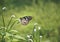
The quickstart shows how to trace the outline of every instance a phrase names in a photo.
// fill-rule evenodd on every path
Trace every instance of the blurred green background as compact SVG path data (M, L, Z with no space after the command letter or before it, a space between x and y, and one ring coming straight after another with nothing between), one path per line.
M13 29L15 29L18 30L20 33L19 33L21 36L24 36L32 32L33 29L34 23L38 23L41 28L43 30L44 33L46 29L48 33L48 30L52 30L53 32L49 33L53 35L57 35L55 37L57 37L57 39L56 40L59 42L59 40L58 40L59 38L58 38L60 34L60 30L59 30L60 29L60 0L0 0L0 28L2 26L2 18L1 17L2 14L4 14L5 22L7 26L7 24L9 20L11 15L14 14L16 16L15 19L21 18L19 18L24 16L32 16L33 17L29 24L24 26L24 25L22 25L20 23L19 24L16 24L14 26ZM2 11L2 7L6 7L7 8L6 11ZM46 34L45 34L46 35ZM55 40L55 39L54 40ZM55 42L55 41L54 42Z

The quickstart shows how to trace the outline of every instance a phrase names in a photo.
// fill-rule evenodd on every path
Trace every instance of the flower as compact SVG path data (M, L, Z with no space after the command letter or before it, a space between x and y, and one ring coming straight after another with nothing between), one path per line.
M3 6L2 10L6 10L8 8L4 7Z
M39 37L42 38L42 36Z
M36 28L35 27L34 32L36 32Z
M31 39L27 39L32 42L34 41Z
M27 35L28 38L30 38L30 35Z
M42 29L40 28L42 27L38 27L38 30Z
M15 18L15 15L11 15L12 18Z

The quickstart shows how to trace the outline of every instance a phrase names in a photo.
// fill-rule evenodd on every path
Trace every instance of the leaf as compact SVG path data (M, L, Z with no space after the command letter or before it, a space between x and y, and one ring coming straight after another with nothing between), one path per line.
M19 31L15 30L11 30L10 32L14 32L17 33Z
M6 32L6 36L9 37L7 36L12 36L13 34Z
M18 35L15 35L14 38L18 39L27 40L23 37Z

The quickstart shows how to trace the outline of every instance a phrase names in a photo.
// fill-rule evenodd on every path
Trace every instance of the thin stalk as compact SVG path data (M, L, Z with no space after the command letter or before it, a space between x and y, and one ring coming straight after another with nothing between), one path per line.
M34 42L34 33L32 34L33 36L33 40L32 38L33 42Z
M40 42L40 31L39 29L37 33L39 34L37 34L38 36L38 42Z
M9 38L11 39L11 42L13 42L12 39L13 41L13 37Z
M4 34L3 36L2 34L2 38L1 42L5 42Z
M16 22L17 20L13 22L8 31L10 31Z
M34 42L34 31L35 27L34 25L32 34L33 36L33 42Z
M3 13L2 15L3 27L5 27L5 23Z
M2 17L3 27L5 27L5 22L4 19L3 13L2 12ZM2 35L2 39L1 42L5 42L5 38L3 37L6 35ZM4 29L3 31L5 31L5 28Z
M7 30L12 20L12 16L9 22L8 21Z
M34 31L35 28L36 30L36 26L34 26L33 30L33 35L32 33L33 37L33 42L37 42L36 35L37 37L36 32L37 31Z

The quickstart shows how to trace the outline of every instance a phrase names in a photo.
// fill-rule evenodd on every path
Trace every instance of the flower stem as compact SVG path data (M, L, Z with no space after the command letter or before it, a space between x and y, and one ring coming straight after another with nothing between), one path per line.
M5 27L5 23L3 13L2 15L3 27Z
M8 29L8 28L12 20L12 16L7 26L7 31Z
M5 42L4 34L3 36L2 34L2 38L1 42Z
M8 31L10 31L16 22L17 20L13 22Z

